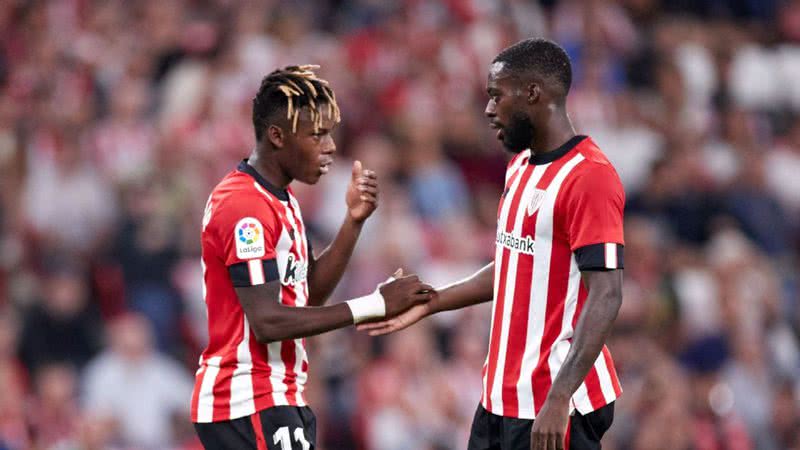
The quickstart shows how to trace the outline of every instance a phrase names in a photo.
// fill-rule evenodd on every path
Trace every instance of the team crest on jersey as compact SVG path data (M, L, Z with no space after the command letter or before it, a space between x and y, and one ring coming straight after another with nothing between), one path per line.
M539 209L542 204L544 200L546 195L546 191L541 189L535 188L530 201L527 207L527 212L528 216L532 215Z
M236 244L236 251L238 259L250 259L263 257L265 253L264 237L263 226L256 218L247 217L240 220L236 225L234 232L234 237Z

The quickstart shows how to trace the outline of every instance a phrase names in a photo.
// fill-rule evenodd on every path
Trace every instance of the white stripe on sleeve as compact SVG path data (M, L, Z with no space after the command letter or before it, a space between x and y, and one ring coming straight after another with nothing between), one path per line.
M608 269L618 269L617 254L617 244L613 243L605 243L605 267Z
M251 283L252 286L260 285L265 283L265 277L262 260L257 259L253 259L248 261L248 266Z

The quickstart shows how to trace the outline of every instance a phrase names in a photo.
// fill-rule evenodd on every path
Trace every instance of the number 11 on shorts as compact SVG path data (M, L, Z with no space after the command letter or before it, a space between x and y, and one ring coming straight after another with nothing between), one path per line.
M273 436L274 445L280 444L282 450L292 450L290 430L288 426L285 426L278 429ZM310 443L305 439L303 428L299 427L294 430L294 440L302 445L302 450L310 450Z

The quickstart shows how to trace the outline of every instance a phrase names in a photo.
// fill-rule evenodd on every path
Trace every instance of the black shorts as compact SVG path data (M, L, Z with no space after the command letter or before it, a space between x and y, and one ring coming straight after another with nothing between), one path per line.
M246 449L261 450L311 450L316 448L316 419L310 408L306 407L284 406L277 406L260 411L250 416L226 421L207 423L194 423L195 429L205 449L210 450Z
M490 413L479 405L474 417L467 450L530 450L530 439L533 420L521 419L498 416ZM569 429L569 450L593 450L601 448L600 441L602 437L612 424L614 412L614 402L586 415L581 415L577 412L570 418Z

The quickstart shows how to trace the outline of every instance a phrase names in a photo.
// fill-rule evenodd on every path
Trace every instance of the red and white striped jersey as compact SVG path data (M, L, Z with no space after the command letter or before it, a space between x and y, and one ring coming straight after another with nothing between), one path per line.
M616 171L590 138L576 136L555 151L535 156L528 149L515 156L508 165L505 189L499 205L494 284L494 296L489 351L483 371L484 389L481 402L486 410L500 416L535 419L570 348L574 330L588 293L581 280L580 271L622 268L624 191ZM605 347L582 384L572 397L570 410L586 414L616 400L621 391L610 353Z
M310 251L298 203L290 191L277 188L261 177L245 160L215 187L206 205L201 236L205 299L208 319L209 343L202 355L191 402L192 422L203 423L237 419L277 405L306 406L303 392L309 370L304 338L266 344L257 342L233 287L253 286L280 279L281 289L278 301L285 305L298 307L307 305L308 289L306 278Z

